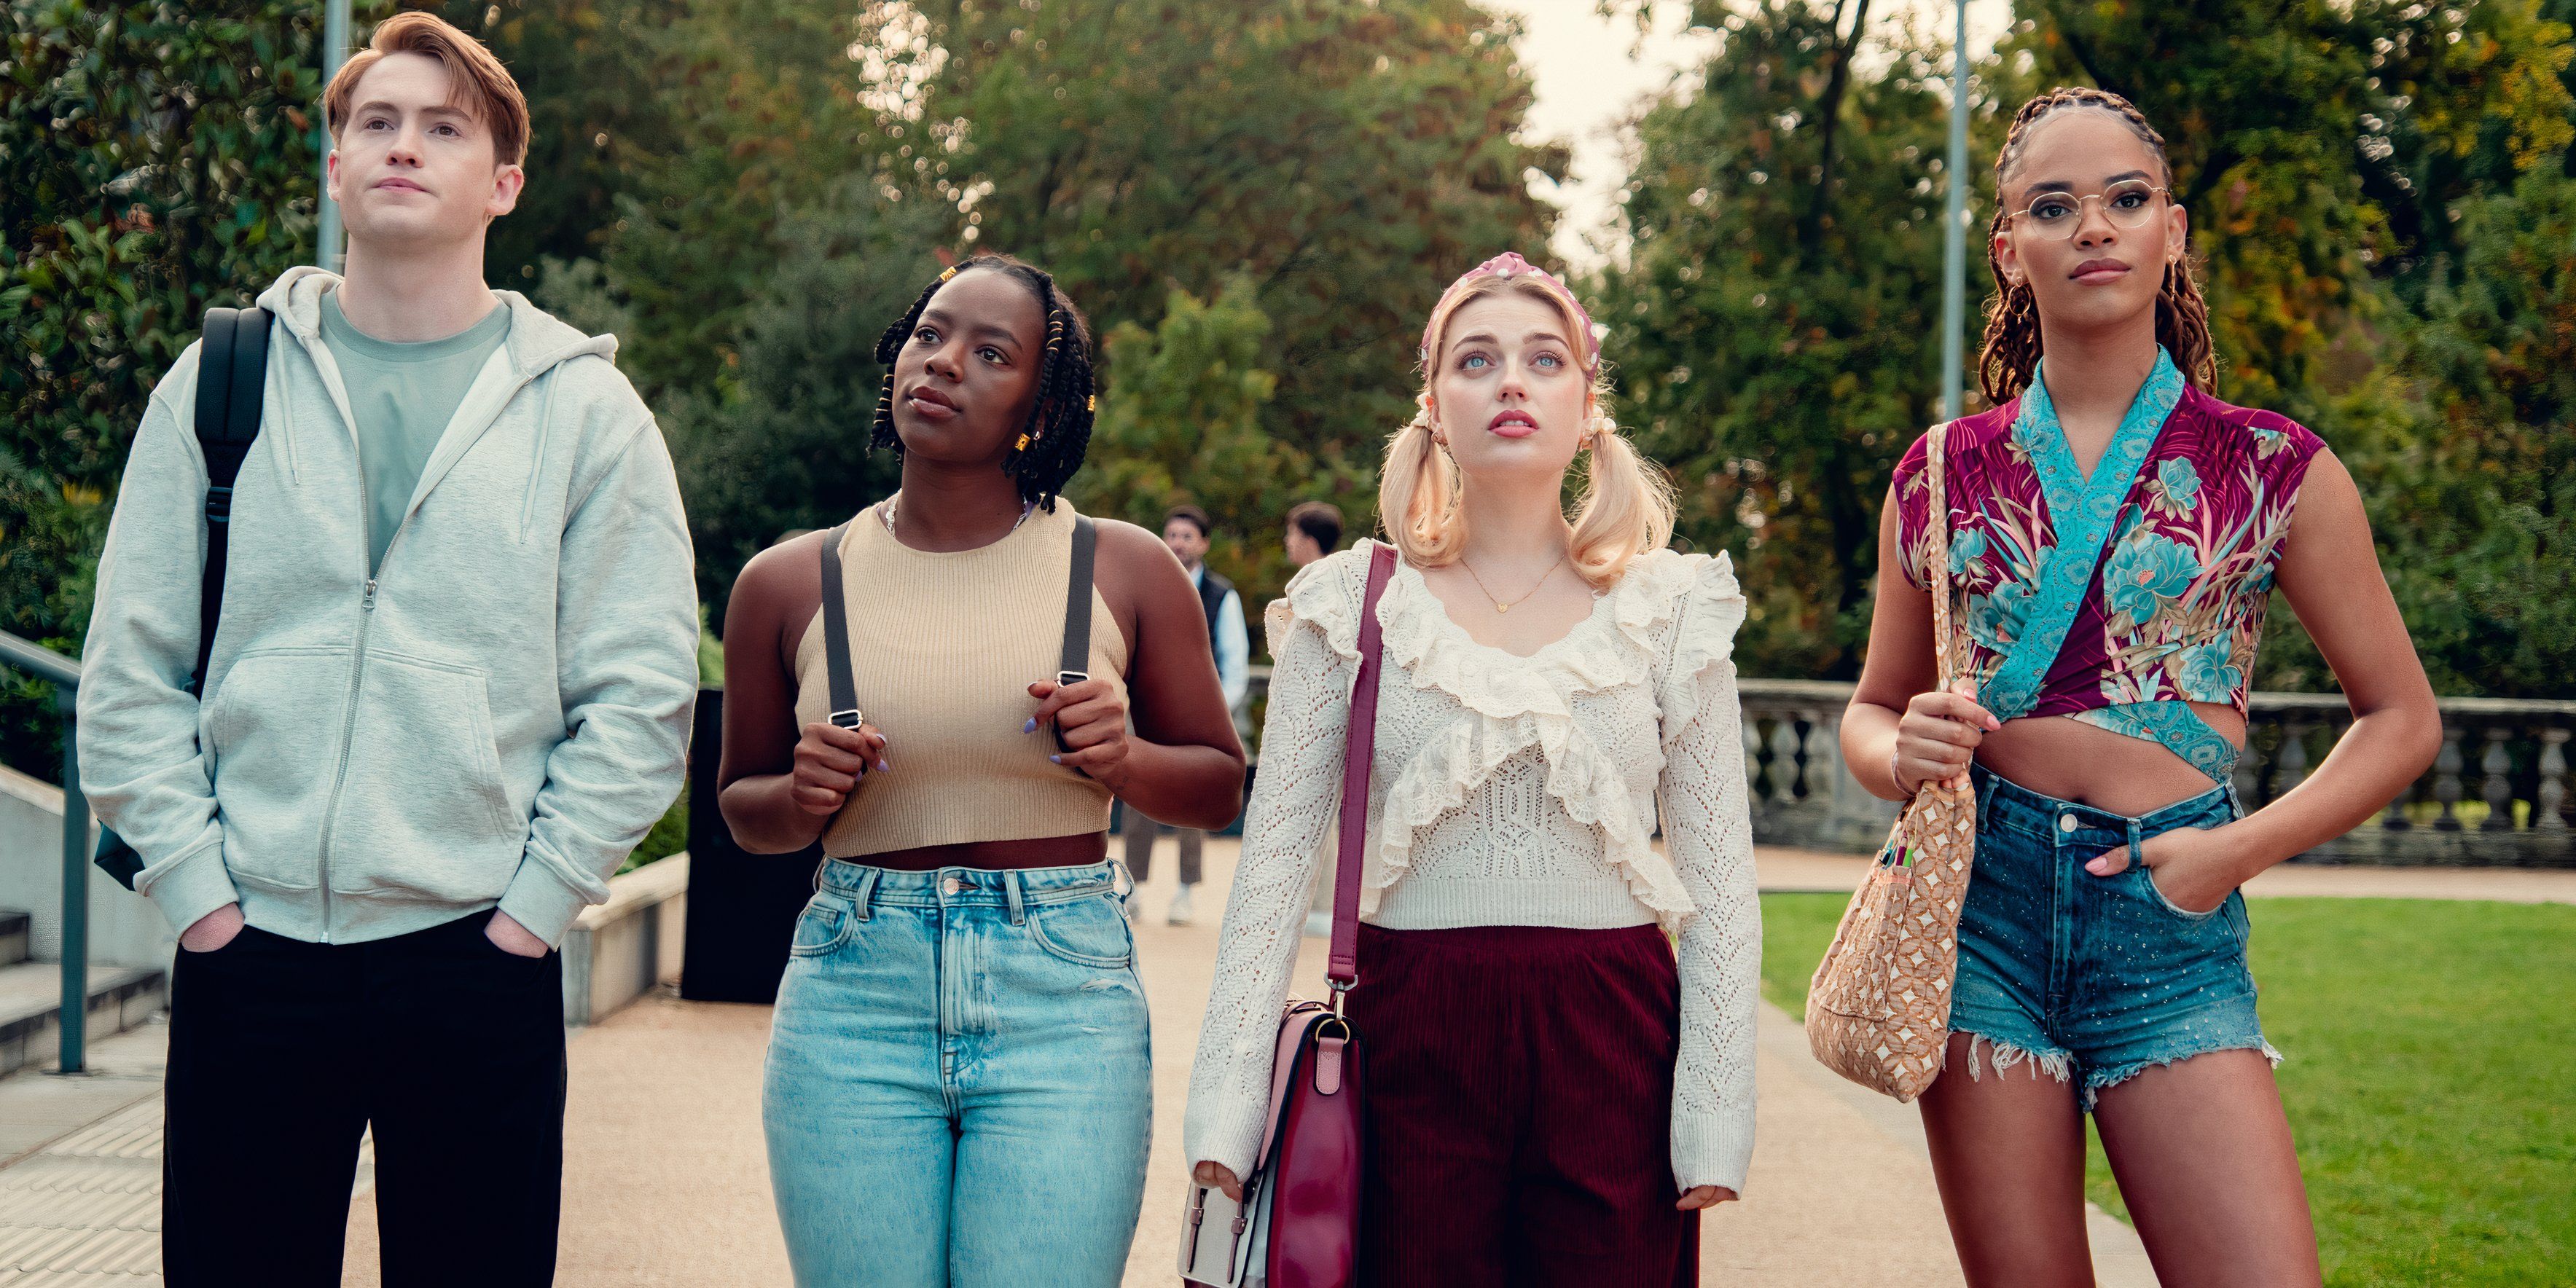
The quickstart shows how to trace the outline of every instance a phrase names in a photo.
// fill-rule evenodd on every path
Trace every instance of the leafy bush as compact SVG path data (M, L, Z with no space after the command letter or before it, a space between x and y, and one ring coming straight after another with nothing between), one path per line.
M319 6L282 0L183 4L168 0L10 0L0 46L0 628L75 655L86 624L96 558L127 449L153 385L195 335L205 307L244 305L280 271L310 259L316 210ZM0 760L53 778L58 732L37 688L13 676L0 679Z

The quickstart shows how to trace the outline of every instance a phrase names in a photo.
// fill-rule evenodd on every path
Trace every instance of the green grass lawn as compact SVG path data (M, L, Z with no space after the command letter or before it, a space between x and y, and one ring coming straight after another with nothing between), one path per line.
M2315 1214L2328 1283L2340 1285L2576 1284L2576 906L2311 898L2251 900L2252 956L2267 1037L2288 1056L2278 1074ZM1795 1015L1846 899L1840 895L1765 895L1764 994ZM2124 1211L2097 1143L2088 1168L2088 1196L2116 1215Z

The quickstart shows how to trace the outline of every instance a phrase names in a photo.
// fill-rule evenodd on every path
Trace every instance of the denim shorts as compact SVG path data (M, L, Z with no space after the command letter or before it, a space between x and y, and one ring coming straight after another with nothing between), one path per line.
M2248 1049L2281 1058L2263 1039L2246 952L2249 928L2241 893L2205 914L2181 910L2163 895L2133 849L2146 839L2176 828L2215 828L2239 816L2233 792L2223 786L2136 819L2043 795L1976 767L1979 825L1972 880L1962 913L1951 1031L1971 1036L1970 1077L1989 1059L1998 1073L2019 1063L2078 1087L2086 1110L2099 1091L2153 1067L2214 1051ZM2130 846L2131 865L2113 877L2094 876L2083 866L2097 855Z

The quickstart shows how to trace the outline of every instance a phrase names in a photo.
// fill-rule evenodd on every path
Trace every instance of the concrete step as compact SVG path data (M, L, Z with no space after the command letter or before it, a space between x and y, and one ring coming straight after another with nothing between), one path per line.
M22 961L0 967L0 1076L53 1063L59 1053L60 973L58 964ZM167 1001L167 978L160 969L93 965L88 971L87 1035L94 1039L129 1028L165 1008Z
M29 913L12 909L0 909L0 967L17 964L29 959L32 921Z

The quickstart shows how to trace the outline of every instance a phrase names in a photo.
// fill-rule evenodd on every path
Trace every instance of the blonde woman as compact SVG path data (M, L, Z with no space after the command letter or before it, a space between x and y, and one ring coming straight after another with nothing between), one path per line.
M1421 411L1389 444L1380 510L1402 559L1379 607L1384 643L1360 916L1359 983L1348 1002L1371 1068L1358 1278L1373 1285L1695 1283L1699 1210L1737 1196L1751 1152L1758 920L1730 642L1745 609L1726 558L1672 552L1670 490L1603 412L1598 344L1585 311L1562 282L1508 253L1458 279L1435 306L1423 338ZM1370 542L1302 570L1267 616L1276 668L1258 777L1192 1082L1184 1145L1200 1180L1239 1196L1270 1097L1274 1035L1322 847L1335 821ZM1579 460L1588 479L1575 519L1565 518L1562 487ZM1669 856L1651 847L1659 801Z

